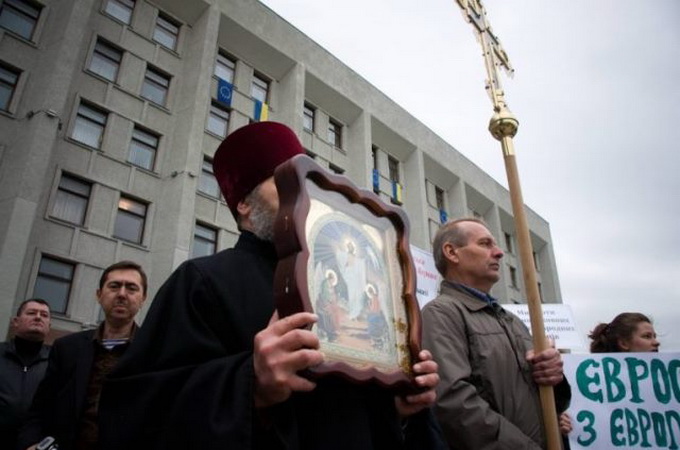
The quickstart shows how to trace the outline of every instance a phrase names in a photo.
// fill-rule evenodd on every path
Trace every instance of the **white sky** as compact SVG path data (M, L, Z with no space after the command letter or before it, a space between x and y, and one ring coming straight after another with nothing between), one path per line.
M484 0L488 18L516 70L514 79L503 78L507 104L521 122L515 145L524 201L550 223L564 303L571 305L583 336L598 322L609 321L621 311L638 311L652 316L663 350L680 351L680 231L680 153L674 133L680 126L680 2L673 0L642 1L636 0ZM500 145L487 131L492 105L484 89L485 72L481 52L470 25L464 21L455 0L262 0L268 6L372 83L506 187L507 183Z

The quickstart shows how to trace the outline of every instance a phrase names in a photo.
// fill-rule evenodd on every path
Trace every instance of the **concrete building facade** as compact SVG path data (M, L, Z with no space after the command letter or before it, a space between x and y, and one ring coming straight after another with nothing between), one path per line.
M103 268L125 258L139 262L148 271L151 297L176 266L189 258L231 247L239 234L212 174L211 158L224 135L257 119L257 111L267 111L268 119L285 123L295 130L310 155L329 170L347 175L358 186L378 192L384 200L402 205L410 219L410 243L427 251L438 226L447 218L475 215L487 221L505 251L501 281L492 293L505 302L522 302L525 297L508 191L354 71L266 7L253 0L1 0L0 5L0 284L0 335L4 336L17 305L28 296L44 296L53 304L55 333L76 331L96 323L102 315L93 297ZM548 222L529 209L528 216L542 296L548 302L562 302Z

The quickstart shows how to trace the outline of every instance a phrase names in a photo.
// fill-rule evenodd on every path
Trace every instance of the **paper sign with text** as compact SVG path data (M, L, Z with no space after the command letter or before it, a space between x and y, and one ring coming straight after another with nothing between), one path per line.
M416 271L417 281L417 297L421 309L427 303L435 298L438 294L441 278L435 266L433 257L431 253L411 245L410 248Z
M542 306L545 334L552 339L554 339L556 348L561 349L570 349L583 348L583 341L579 333L570 307L564 304L543 304ZM520 318L531 332L530 318L527 304L503 304L502 307L511 312Z
M572 400L568 411L573 425L573 430L569 435L571 449L679 449L680 442L680 353L603 353L586 355L574 354L563 355L564 373L572 388Z

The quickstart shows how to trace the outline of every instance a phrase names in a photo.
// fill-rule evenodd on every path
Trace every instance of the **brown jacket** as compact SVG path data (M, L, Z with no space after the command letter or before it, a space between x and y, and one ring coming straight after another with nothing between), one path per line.
M526 352L532 348L531 338L525 325L515 316L500 307L495 308L456 285L443 280L440 295L423 309L423 348L429 349L438 363L441 380L437 390L438 397L435 411L450 447L465 450L538 449L546 447L538 389L532 378L531 366L525 359ZM555 388L558 409L566 408L571 393L565 380Z

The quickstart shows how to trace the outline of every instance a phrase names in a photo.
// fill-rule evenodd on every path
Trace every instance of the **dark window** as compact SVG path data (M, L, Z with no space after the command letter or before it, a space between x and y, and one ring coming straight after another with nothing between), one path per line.
M107 120L107 114L96 108L81 103L78 110L72 135L73 139L91 147L99 149L101 145L103 135Z
M141 244L143 236L147 210L147 205L138 201L125 197L121 196L118 205L118 212L116 218L114 230L114 237L122 239L134 243Z
M176 50L180 26L177 22L164 14L159 13L153 35L153 40L171 50Z
M89 68L89 70L105 78L110 81L115 82L117 78L118 71L121 63L123 52L104 41L98 40L95 46Z
M436 206L439 211L445 210L444 199L444 191L440 188L436 186L435 187L435 194Z
M33 297L45 299L50 304L50 311L63 314L66 312L75 270L75 265L61 261L46 256L42 256L33 292Z
M512 235L508 233L504 233L505 244L506 250L509 253L513 253L514 249Z
M268 99L269 81L264 78L256 73L253 77L251 88L251 96L252 98L261 102L266 103Z
M198 190L203 193L212 197L216 198L220 198L220 189L213 171L213 166L212 161L208 159L204 159L200 176L199 181Z
M227 135L229 119L230 115L229 111L225 109L214 103L211 106L207 126L207 130L223 138Z
M517 275L517 269L513 267L509 267L509 273L510 277L511 285L514 289L519 287Z
M303 111L303 128L308 131L312 132L314 131L315 113L315 109L305 103Z
M540 271L540 260L537 252L534 251L532 255L533 255L533 260L536 271Z
M108 0L105 9L106 13L124 23L129 25L131 21L131 18L135 3L134 0Z
M332 145L337 148L342 148L342 127L339 123L332 119L329 119L328 132L327 136L328 142Z
M399 169L399 161L391 156L388 156L388 172L389 179L393 182L398 183L400 182Z
M192 254L192 258L211 255L215 253L217 240L217 230L213 228L196 223L195 227Z
M146 131L136 128L133 131L132 138L130 144L129 162L139 167L153 171L159 142L159 137Z
M218 53L216 60L215 69L214 73L217 77L229 82L229 83L233 83L236 63L233 59L227 56L222 53Z
M142 87L141 96L146 99L158 105L165 106L170 82L170 77L152 68L147 68L147 69Z
M5 66L0 65L0 110L5 111L9 111L10 104L16 90L20 74L21 73Z
M62 220L78 225L83 225L85 218L91 192L91 184L69 175L63 174L60 181L52 211L53 216Z
M5 0L0 3L0 27L18 35L25 39L30 40L33 36L42 6L32 2L24 0Z

